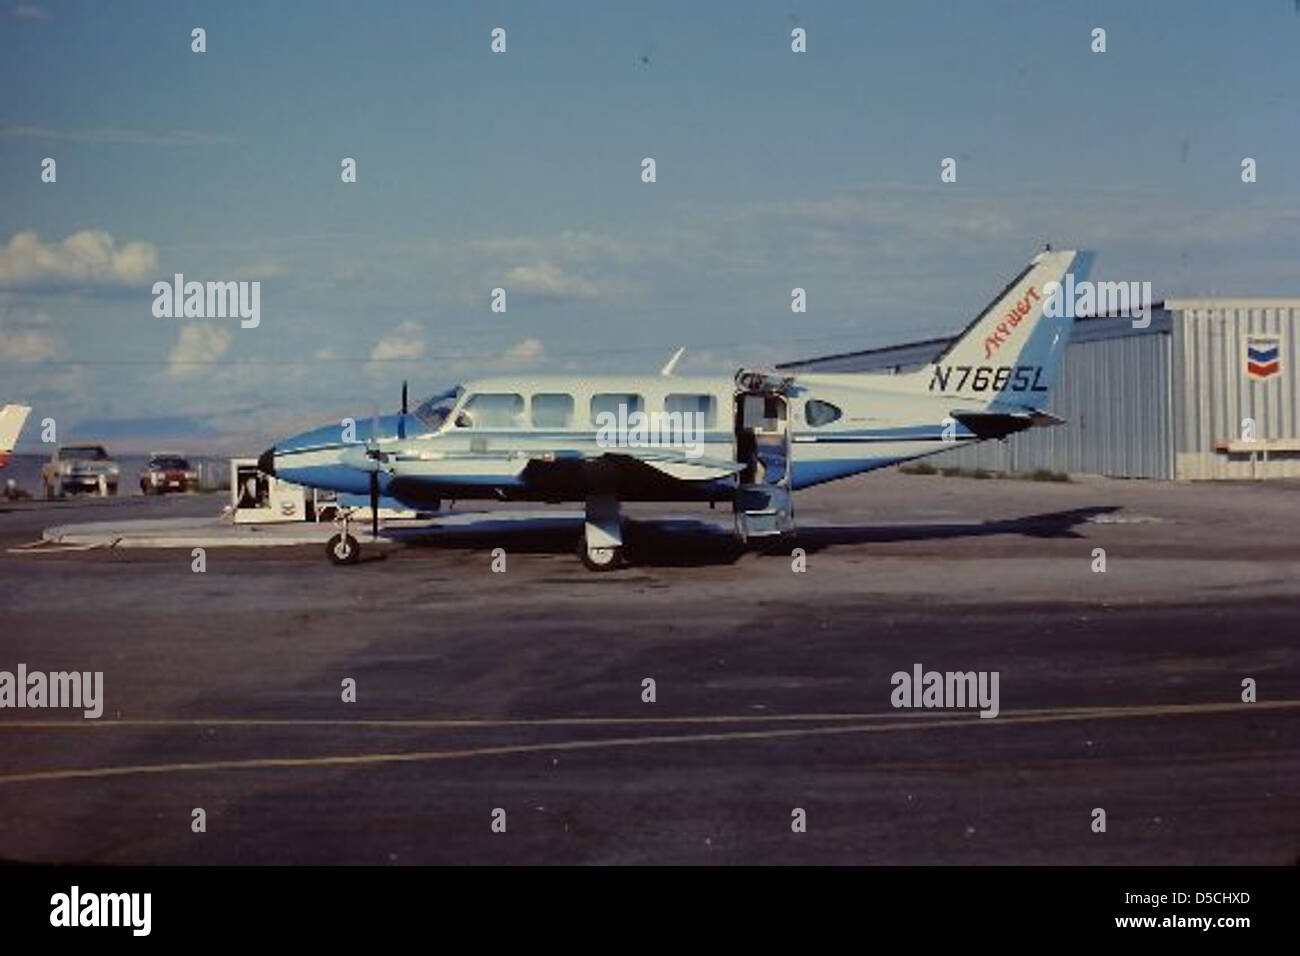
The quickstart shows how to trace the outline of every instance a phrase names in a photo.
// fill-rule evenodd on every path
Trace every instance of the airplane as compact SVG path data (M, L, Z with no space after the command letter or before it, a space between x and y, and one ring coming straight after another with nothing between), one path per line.
M1067 272L1082 282L1091 266L1092 253L1050 250L1040 252L934 361L911 373L779 373L742 367L733 377L677 376L674 369L680 350L659 375L558 375L481 378L441 391L409 412L404 382L399 414L339 421L279 441L257 459L261 471L304 486L370 496L372 537L378 538L378 502L382 496L421 511L436 510L444 499L584 503L585 521L578 557L592 571L610 571L626 564L620 502L731 502L736 536L743 543L786 544L794 533L792 492L1038 426L1062 423L1047 411L1050 390L1059 372L1074 320L1067 309L1043 309L1049 295L1060 296ZM328 540L327 555L334 564L354 564L361 550L345 519L342 532Z
M16 445L20 433L31 410L28 406L16 404L6 404L0 410L0 468L7 466L11 458L12 452Z

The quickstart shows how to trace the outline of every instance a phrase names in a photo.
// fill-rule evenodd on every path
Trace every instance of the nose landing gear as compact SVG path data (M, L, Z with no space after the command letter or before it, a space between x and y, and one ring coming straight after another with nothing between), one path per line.
M348 565L357 563L360 558L360 545L356 538L349 533L349 519L352 508L338 508L338 514L337 523L341 525L341 532L335 534L327 540L326 553L331 563L335 565Z
M328 540L326 548L328 559L335 565L355 564L360 558L360 547L358 541L349 534L335 534Z

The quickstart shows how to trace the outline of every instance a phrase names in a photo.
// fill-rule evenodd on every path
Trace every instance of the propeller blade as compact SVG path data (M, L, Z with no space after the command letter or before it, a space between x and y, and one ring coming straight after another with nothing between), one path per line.
M401 397L401 406L397 424L397 433L399 439L405 439L406 435L406 417L408 413L408 387L407 382L405 379L402 384Z
M370 500L372 532L372 538L378 538L378 510L380 493L378 471L370 473Z

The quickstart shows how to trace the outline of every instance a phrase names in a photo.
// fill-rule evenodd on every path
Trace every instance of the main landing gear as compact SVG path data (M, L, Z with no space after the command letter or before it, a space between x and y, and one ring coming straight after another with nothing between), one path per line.
M624 565L625 559L622 536L620 507L617 497L612 494L601 494L589 498L586 503L584 532L578 546L578 553L584 565L591 571L599 572L616 570Z

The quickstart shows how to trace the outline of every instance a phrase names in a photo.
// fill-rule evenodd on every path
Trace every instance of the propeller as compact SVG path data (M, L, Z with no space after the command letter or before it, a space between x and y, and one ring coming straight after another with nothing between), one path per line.
M379 464L382 460L382 453L379 448L378 441L378 408L372 410L372 424L367 449L367 456L374 461L375 467L369 472L369 496L371 515L372 538L378 539L378 510L380 493L379 476Z
M378 538L378 510L380 494L379 477L377 471L371 471L369 478L369 488L371 515L372 535L373 540Z
M405 439L406 435L406 417L408 413L408 388L407 381L404 380L402 384L400 413L398 418L397 427L397 435L399 439Z
M369 470L369 499L370 503L372 536L377 538L379 525L378 512L380 496L380 484L379 475L380 465L385 458L378 442L378 410L376 406L372 411L372 424L366 447L366 456L373 464ZM406 436L406 418L408 414L408 382L402 381L400 414L397 419L397 439L404 440Z

